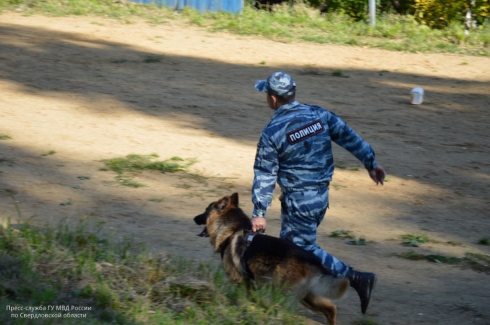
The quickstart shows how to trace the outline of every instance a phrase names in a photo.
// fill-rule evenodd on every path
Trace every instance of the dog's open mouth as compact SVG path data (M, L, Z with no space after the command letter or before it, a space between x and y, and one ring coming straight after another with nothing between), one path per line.
M200 233L196 234L197 236L202 237L209 237L209 235L207 231L207 229L205 226L204 228Z

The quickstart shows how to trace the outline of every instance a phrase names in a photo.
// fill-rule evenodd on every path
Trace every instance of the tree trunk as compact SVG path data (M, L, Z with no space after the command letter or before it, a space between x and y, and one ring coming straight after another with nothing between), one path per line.
M473 19L473 15L471 11L471 7L472 7L476 4L476 0L470 0L469 7L468 5L467 11L465 17L465 35L469 35L469 30L477 27L477 23L475 19Z

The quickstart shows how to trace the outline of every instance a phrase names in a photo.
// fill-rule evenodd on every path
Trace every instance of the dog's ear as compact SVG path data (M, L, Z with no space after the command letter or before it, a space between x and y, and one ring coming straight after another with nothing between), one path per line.
M217 202L216 201L215 209L220 212L226 209L228 206L230 202L230 198L229 197L225 197L223 198Z
M236 192L232 194L230 198L231 202L232 205L236 207L238 207L239 201L239 197L238 192L237 194Z

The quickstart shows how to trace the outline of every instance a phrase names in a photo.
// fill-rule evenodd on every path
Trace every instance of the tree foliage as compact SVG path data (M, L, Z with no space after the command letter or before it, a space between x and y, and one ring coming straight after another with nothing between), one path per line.
M476 21L477 23L482 24L485 19L489 18L489 13L490 5L489 0L478 0L474 1L468 0L453 0L449 1L445 0L414 0L412 7L414 11L414 15L417 20L431 27L442 28L456 22L464 22L469 9L471 14L471 19Z
M384 13L394 12L405 15L413 15L417 21L433 28L443 28L453 23L464 23L469 9L473 20L478 24L483 24L485 20L490 19L490 0L377 0L377 13ZM364 20L368 19L368 0L323 0L323 2L317 2L321 0L308 0L312 5L321 7L323 11L336 12L340 12L348 15L356 20Z

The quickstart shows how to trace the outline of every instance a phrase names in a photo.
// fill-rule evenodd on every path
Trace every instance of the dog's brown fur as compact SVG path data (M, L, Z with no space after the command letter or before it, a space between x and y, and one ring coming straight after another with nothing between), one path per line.
M223 265L229 277L239 283L245 282L248 288L252 280L259 284L264 281L272 279L273 284L290 289L310 310L322 313L326 318L327 324L334 325L336 320L336 307L330 300L341 298L349 287L349 280L345 278L336 278L322 265L319 258L297 246L285 240L265 235L256 235L248 245L245 235L251 231L251 221L238 206L238 194L234 193L210 204L204 213L195 217L194 221L198 224L206 226L201 234L209 235L214 251L221 254Z

